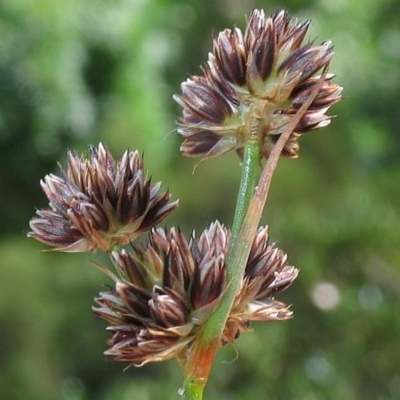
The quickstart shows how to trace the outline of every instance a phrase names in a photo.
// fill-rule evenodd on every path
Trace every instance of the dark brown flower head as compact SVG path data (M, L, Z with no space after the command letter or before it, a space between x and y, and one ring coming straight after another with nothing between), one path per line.
M108 343L110 347L105 354L112 356L115 360L124 361L137 365L168 359L172 357L184 358L201 327L218 305L225 288L226 266L225 262L231 233L216 221L197 238L194 233L188 242L180 231L173 228L169 232L160 228L151 230L149 243L144 246L133 246L131 252L124 249L118 252L113 252L111 258L118 272L118 276L111 275L115 281L115 288L100 294L96 301L98 306L93 311L110 324L107 329L114 335ZM242 332L248 331L250 321L275 321L290 318L293 314L286 305L273 299L275 294L289 286L296 277L298 270L286 264L286 255L280 250L268 243L268 233L266 228L261 228L255 240L247 264L245 276L225 328L221 344L230 343Z
M152 228L177 207L177 201L169 202L170 196L169 191L159 195L160 183L152 184L143 169L143 161L137 152L125 152L119 161L115 161L106 147L101 143L96 147L90 148L90 158L79 157L73 153L68 152L68 165L61 177L51 174L46 176L41 183L42 188L49 200L49 209L39 210L30 222L31 231L28 236L55 247L57 250L70 252L103 250L107 251L115 245L123 245L133 240L141 233Z
M280 11L266 18L264 10L254 10L249 19L244 33L239 29L221 31L213 41L213 50L203 71L204 76L193 76L181 85L182 94L173 97L183 109L183 115L179 122L178 132L183 138L181 152L186 156L201 156L209 158L231 150L236 150L240 156L247 140L245 125L251 114L264 121L265 127L263 133L261 155L268 158L271 147L290 122L294 114L309 97L318 79L315 75L330 63L333 56L333 47L329 41L316 45L311 41L303 43L309 27L309 21L300 23L290 18L286 11ZM342 88L332 82L333 74L327 74L317 97L289 138L282 155L289 157L297 157L298 144L297 140L302 133L328 125L331 117L325 115L330 106L340 101ZM259 110L269 110L264 114L260 114Z

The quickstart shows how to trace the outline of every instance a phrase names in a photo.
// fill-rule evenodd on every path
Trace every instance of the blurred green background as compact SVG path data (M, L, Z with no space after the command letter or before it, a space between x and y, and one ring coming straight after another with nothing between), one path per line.
M145 151L145 164L155 181L162 180L182 206L166 222L168 226L179 224L188 235L193 228L199 232L216 218L230 226L240 174L239 159L233 154L199 164L193 176L192 171L198 161L179 157L179 139L174 131L179 108L170 98L189 74L198 74L210 48L212 35L227 27L245 26L245 17L255 6L271 13L282 7L301 19L312 19L310 37L321 41L332 38L336 51L332 69L337 75L336 82L345 87L345 100L330 111L338 116L328 128L302 136L300 160L282 160L276 173L263 221L270 226L272 238L288 253L290 262L302 270L297 282L279 298L293 305L294 320L278 324L254 324L254 333L242 336L234 345L219 352L204 399L271 399L286 400L353 399L400 400L400 198L400 109L400 8L397 0L305 0L301 1L179 0L1 0L0 5L0 400L120 400L175 399L183 378L176 361L123 370L126 365L105 361L106 324L91 313L92 300L109 281L90 265L89 259L101 260L101 255L71 255L40 251L46 247L25 237L34 208L48 206L38 182L46 173L57 171L56 162L64 160L67 148L84 151L89 143L105 142L117 157L127 148Z

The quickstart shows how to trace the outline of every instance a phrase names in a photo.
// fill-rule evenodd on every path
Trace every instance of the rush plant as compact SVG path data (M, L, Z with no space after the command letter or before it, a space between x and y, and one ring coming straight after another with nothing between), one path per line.
M290 307L274 298L297 278L298 270L287 262L286 254L269 241L268 228L259 226L274 171L280 157L298 158L299 139L302 134L328 125L331 119L326 113L331 106L341 100L342 88L333 82L334 74L328 72L334 51L330 40L319 44L305 40L310 22L297 22L283 10L267 17L263 10L253 10L243 33L239 28L221 31L213 40L213 48L200 76L192 76L181 84L181 94L173 97L183 109L177 131L182 138L181 151L184 156L215 157L232 150L236 151L242 161L242 174L233 222L231 230L215 220L200 234L186 238L176 226L169 229L156 227L178 206L178 201L171 201L169 192L160 192L161 183L151 183L138 152L126 152L116 161L103 143L90 148L89 156L79 156L72 152L68 153L67 166L59 176L51 174L42 179L41 186L49 201L49 208L37 211L31 222L29 236L65 252L90 252L100 250L108 254L113 268L98 267L115 282L108 290L101 292L95 300L94 313L106 321L111 337L105 354L115 360L138 366L176 357L183 368L184 380L182 395L184 399L201 399L216 352L220 346L231 343L255 321L282 321L293 317ZM136 238L148 231L148 240L137 244Z

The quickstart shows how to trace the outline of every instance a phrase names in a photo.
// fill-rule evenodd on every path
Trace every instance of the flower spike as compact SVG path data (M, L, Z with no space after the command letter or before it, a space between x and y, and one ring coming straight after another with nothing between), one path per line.
M173 96L183 110L182 116L179 122L178 133L184 138L180 149L183 155L210 158L235 149L240 156L246 143L250 139L246 134L245 125L251 113L253 103L263 104L257 108L269 111L260 116L264 125L261 141L260 157L268 158L271 148L279 136L289 124L293 115L307 99L316 81L316 73L329 65L333 55L333 49L330 40L315 46L313 42L303 42L309 28L309 21L301 22L291 19L287 12L281 11L267 17L263 10L254 10L249 19L244 33L239 29L221 31L213 40L213 50L203 71L204 76L193 76L181 84L182 94ZM325 114L331 106L341 100L342 88L332 82L334 75L328 74L316 98L322 101L316 101L305 113L302 119L293 132L282 152L283 156L294 158L298 156L298 140L301 134L328 125L331 118Z
M161 228L153 229L150 234L150 239L146 246L133 246L131 251L124 250L112 252L111 258L120 276L113 276L116 286L107 292L102 292L96 300L98 307L93 308L94 312L110 324L107 330L114 334L108 343L110 347L105 353L118 361L124 361L136 365L165 360L174 357L183 360L204 324L217 307L226 287L226 259L230 238L230 231L216 221L198 237L193 234L188 242L178 229L172 228L169 232ZM220 344L232 343L242 332L248 332L250 321L278 321L290 318L292 313L288 306L274 299L275 294L287 288L297 276L299 270L287 264L287 257L282 251L269 243L268 229L261 227L254 241L241 287L227 321Z
M96 147L90 147L90 158L79 157L69 151L67 171L62 171L62 178L52 174L46 176L41 182L42 188L49 200L49 209L39 210L30 222L31 231L27 235L54 247L58 250L70 252L95 251L99 249L107 251L118 245L122 245L134 240L137 236L160 222L177 207L178 201L169 202L170 196L168 191L163 194L158 194L160 183L152 184L143 169L143 161L137 152L125 152L119 161L115 161L106 147L101 143Z

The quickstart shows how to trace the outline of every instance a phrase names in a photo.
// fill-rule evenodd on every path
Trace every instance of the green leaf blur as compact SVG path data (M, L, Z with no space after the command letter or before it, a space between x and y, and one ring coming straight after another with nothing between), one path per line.
M179 139L173 130L180 111L171 98L189 74L197 74L212 45L212 34L236 24L242 28L252 8L265 8L268 14L284 7L300 19L312 19L311 35L321 41L331 38L336 48L332 69L344 90L345 100L331 109L337 116L329 127L301 137L300 159L280 161L264 217L273 238L302 272L282 300L293 305L294 320L278 324L253 324L254 332L240 337L236 348L228 347L219 352L205 395L205 399L352 400L398 400L400 391L400 149L398 97L400 90L400 9L396 0L375 1L317 0L275 2L226 0L183 1L163 0L90 0L86 1L28 0L4 0L0 1L0 299L0 400L122 400L175 399L183 378L175 361L124 370L125 365L105 361L106 325L91 313L92 300L108 281L90 264L90 259L101 260L101 255L88 256L43 252L45 247L25 237L30 217L47 202L38 182L48 173L57 171L57 161L64 162L67 148L83 152L89 144L104 141L117 158L126 148L144 151L145 165L155 182L160 180L180 202L180 208L165 222L170 226L177 224L188 234L194 229L200 231L216 218L230 226L240 177L239 160L233 153L204 163L179 157Z

